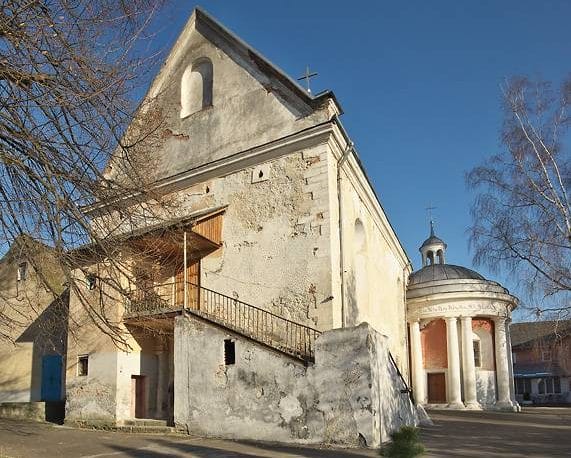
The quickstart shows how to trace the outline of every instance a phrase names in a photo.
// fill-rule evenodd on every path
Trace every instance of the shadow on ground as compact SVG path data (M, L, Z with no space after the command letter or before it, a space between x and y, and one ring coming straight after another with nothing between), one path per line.
M369 450L346 450L291 446L250 441L226 441L218 447L211 442L218 442L214 440L206 445L199 445L186 441L180 441L163 438L147 440L148 445L144 449L129 447L123 445L111 444L107 446L116 452L121 453L121 456L143 458L160 458L189 456L200 458L222 457L227 458L265 458L278 456L282 457L333 458L350 458L370 456L376 456L376 452Z

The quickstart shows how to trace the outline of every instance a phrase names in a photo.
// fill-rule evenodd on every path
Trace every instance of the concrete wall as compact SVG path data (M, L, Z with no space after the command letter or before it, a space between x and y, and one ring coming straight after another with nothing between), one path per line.
M416 422L416 414L408 396L400 393L401 386L395 370L388 362L387 339L366 324L353 328L338 329L326 332L316 342L316 361L314 366L304 367L301 363L206 323L187 317L178 317L175 327L175 423L178 428L188 432L230 438L268 440L287 442L378 446L381 439L386 440L388 433L403 424ZM234 339L236 347L236 364L224 366L223 339Z

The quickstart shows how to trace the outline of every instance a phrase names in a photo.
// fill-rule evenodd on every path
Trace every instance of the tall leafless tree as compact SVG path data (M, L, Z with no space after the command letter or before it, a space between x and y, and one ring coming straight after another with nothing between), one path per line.
M113 238L120 225L101 225L106 219L91 220L82 209L97 202L112 200L119 195L144 193L151 179L138 164L150 161L153 141L160 137L161 114L146 109L146 118L126 130L137 109L133 101L132 92L146 82L158 56L148 28L164 4L159 0L0 0L0 254L25 234L53 249L65 274L67 286L81 297L85 288L78 285L73 272L77 265L70 255L79 246L93 247L91 255L116 263L117 278L109 275L104 278L113 294L127 294L119 276L126 268L116 255L118 250ZM121 341L119 323L104 313L103 307L85 299L84 308L91 321L114 339ZM122 180L111 180L104 168L114 153L114 167L122 169ZM138 211L132 203L129 208L122 207L120 221L133 217ZM144 197L146 213L152 196ZM42 265L35 265L35 269L42 275ZM4 311L0 306L0 323Z
M530 307L540 314L546 311L568 315L571 310L571 152L568 145L569 137L571 97L571 75L556 89L548 82L530 80L522 76L509 79L501 89L505 117L501 134L502 152L493 156L484 164L473 169L467 176L467 184L477 192L472 211L471 243L475 250L474 261L496 269L504 268L525 287Z

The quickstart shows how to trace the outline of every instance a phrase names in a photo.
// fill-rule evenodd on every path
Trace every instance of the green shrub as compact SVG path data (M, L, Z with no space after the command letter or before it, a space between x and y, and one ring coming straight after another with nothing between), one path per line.
M391 435L392 442L382 449L381 454L386 457L393 458L414 458L420 456L425 452L425 448L419 441L419 429L411 426L403 426L400 430L393 433Z

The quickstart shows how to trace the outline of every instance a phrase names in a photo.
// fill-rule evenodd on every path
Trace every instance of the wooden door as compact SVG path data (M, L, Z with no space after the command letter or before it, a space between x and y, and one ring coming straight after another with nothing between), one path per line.
M439 404L446 403L446 392L445 373L427 373L428 381L428 403Z
M189 308L195 309L199 309L199 303L200 293L199 289L200 283L200 259L195 260L188 260L187 265L187 303ZM175 306L184 306L184 265L177 267L175 275Z
M131 415L135 418L146 418L146 383L145 376L136 375L132 375L131 380L132 380L131 387Z

